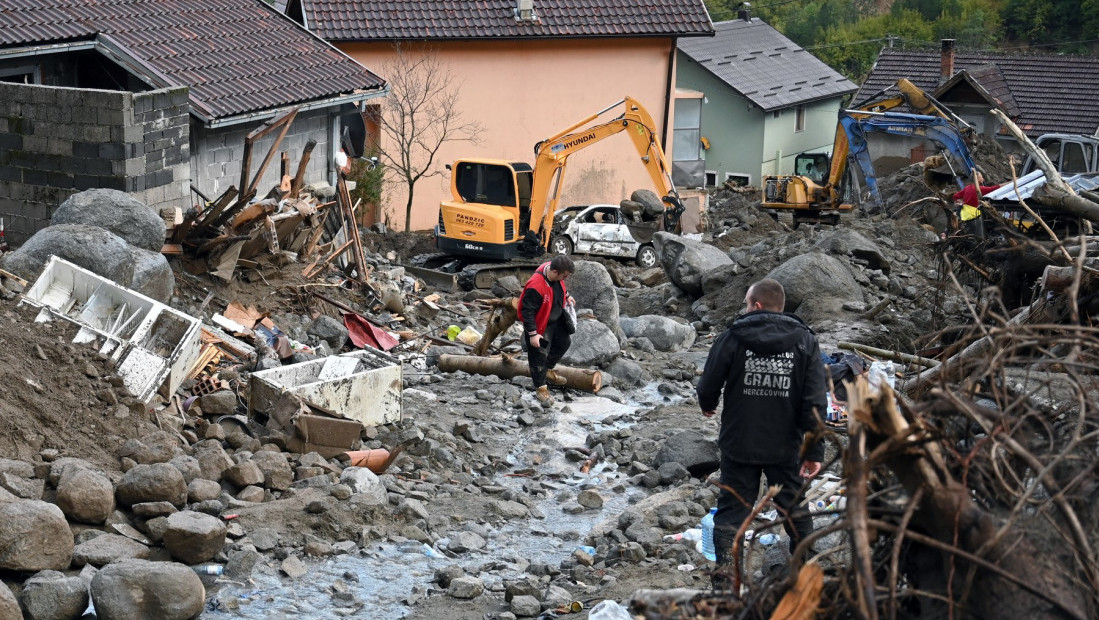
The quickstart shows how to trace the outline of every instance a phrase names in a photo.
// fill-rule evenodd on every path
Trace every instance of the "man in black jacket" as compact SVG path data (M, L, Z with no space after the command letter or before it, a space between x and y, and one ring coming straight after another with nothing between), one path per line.
M785 294L780 282L768 278L752 285L745 296L746 310L713 343L697 389L698 400L704 416L714 416L723 391L725 395L718 443L721 451L721 482L736 493L721 489L715 519L714 542L718 565L731 564L731 550L737 532L758 496L761 474L765 474L769 485L782 485L773 502L787 518L783 525L790 537L790 551L812 531L812 516L806 511L794 509L804 479L815 477L820 470L824 446L815 441L799 464L803 434L816 428L826 410L826 383L818 343L814 334L797 316L783 313ZM724 585L720 571L715 577L715 587Z

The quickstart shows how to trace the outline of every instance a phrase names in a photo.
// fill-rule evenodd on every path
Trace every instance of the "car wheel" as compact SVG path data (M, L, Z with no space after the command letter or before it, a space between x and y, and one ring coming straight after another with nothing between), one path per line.
M635 261L641 268L651 268L656 266L659 260L659 258L655 249L652 245L643 245L638 251Z
M573 244L569 238L565 236L559 236L552 239L550 245L550 249L552 253L556 254L571 255L574 249Z

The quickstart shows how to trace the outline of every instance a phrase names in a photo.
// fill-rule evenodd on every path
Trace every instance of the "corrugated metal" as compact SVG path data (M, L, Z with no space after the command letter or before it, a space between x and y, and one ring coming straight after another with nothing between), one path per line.
M1052 132L1094 134L1099 126L1099 99L1094 94L1099 91L1099 57L1088 56L958 52L954 61L955 71L978 69L989 64L997 66L1019 112L1016 122L1030 137ZM853 101L858 102L891 85L899 78L906 78L928 92L933 92L940 83L940 51L885 49L881 51L876 64Z
M357 90L376 90L384 87L383 79L257 0L0 0L0 48L73 40L90 40L101 34L108 35L142 63L173 80L175 84L191 86L190 97L219 118L334 97Z
M678 49L764 110L768 111L856 91L858 87L763 21L753 18L751 22L739 20L714 23L716 34L713 38L682 39L678 43Z
M469 39L645 36L687 36L710 35L713 31L703 0L534 0L535 21L518 21L515 16L516 0L302 0L308 23L320 37L333 41L431 39Z

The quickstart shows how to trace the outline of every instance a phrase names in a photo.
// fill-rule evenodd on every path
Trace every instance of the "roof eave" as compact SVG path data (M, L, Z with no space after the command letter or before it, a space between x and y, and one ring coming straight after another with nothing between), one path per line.
M373 90L341 94L308 102L293 104L235 115L208 119L202 119L206 127L213 129L253 122L257 120L266 119L287 110L297 108L299 112L331 107L335 107L348 103L361 103L365 101L387 95L390 91L389 85L385 84Z
M654 38L714 37L716 33L712 30L686 33L648 33L602 34L586 35L582 34L568 35L542 34L495 36L446 36L414 35L391 37L321 37L332 44L355 43L389 43L409 41L434 41L438 42L455 41L463 42L468 41L519 41L552 39L557 40L598 39Z

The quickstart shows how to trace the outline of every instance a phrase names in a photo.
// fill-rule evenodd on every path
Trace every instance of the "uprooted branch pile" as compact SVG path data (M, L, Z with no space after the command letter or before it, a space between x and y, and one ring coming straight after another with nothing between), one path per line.
M796 562L787 576L757 583L743 596L717 594L684 602L650 601L648 618L688 618L732 614L742 617L770 617L775 608L789 609L808 595L821 617L906 618L1094 618L1099 612L1099 566L1095 549L1099 543L1099 486L1095 483L1099 457L1099 334L1081 297L1092 287L1084 263L1088 244L1082 239L1074 265L1044 279L1033 304L1009 313L994 294L970 300L971 325L941 356L942 364L908 376L895 393L885 385L878 391L861 378L849 388L849 421L840 456L847 481L847 504L831 527L818 530L803 547L835 531L847 532L843 550L812 548L819 555L806 566ZM822 574L811 565L820 562L832 569ZM829 561L836 552L846 555L841 562ZM948 278L963 291L952 273Z

